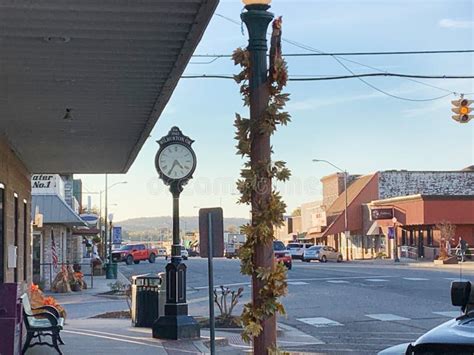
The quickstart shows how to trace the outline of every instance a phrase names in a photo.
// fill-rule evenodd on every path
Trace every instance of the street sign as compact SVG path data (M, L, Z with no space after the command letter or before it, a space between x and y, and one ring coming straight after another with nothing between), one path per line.
M206 258L208 257L208 246L209 226L209 222L208 215L211 214L212 216L212 223L211 227L212 231L212 243L213 241L212 249L214 257L224 257L224 235L223 216L223 212L222 208L205 208L199 210L199 232L200 244L199 248L201 257Z
M112 228L112 236L113 244L121 244L122 242L122 227L118 227L118 226Z

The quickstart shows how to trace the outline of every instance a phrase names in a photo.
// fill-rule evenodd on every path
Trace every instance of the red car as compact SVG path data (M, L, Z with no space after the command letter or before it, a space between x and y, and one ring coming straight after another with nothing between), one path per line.
M112 252L112 261L117 262L125 261L129 265L133 264L131 263L137 264L141 261L146 261L147 259L150 263L154 263L158 252L156 248L150 247L144 244L133 244L129 245L122 246L119 250Z
M275 257L275 261L283 263L290 271L292 268L292 258L290 253L285 247L284 243L280 241L273 241L273 248Z

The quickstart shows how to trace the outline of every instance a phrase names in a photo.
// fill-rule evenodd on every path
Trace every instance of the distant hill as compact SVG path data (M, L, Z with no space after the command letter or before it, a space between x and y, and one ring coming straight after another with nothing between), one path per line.
M172 229L172 216L161 216L159 217L147 217L127 219L119 222L115 222L116 226L121 226L125 232L131 233L150 231L157 230L165 228ZM197 215L193 217L185 216L180 218L180 228L189 231L199 231L198 219ZM249 220L242 218L224 218L224 229L228 229L230 226L234 226L238 228L242 225L246 224Z

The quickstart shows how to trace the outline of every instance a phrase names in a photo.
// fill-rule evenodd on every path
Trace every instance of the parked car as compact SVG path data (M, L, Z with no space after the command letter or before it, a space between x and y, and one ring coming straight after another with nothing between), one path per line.
M137 264L141 261L147 260L151 263L154 263L158 253L157 249L153 247L149 247L144 244L130 244L122 246L119 250L112 252L112 261L116 262L120 262L125 261L129 266L133 263Z
M315 260L322 262L326 262L330 260L333 261L342 262L343 258L341 253L337 251L332 247L328 246L316 245L318 246L313 246L305 250L303 256L303 261L308 262Z
M426 355L430 354L457 355L472 355L474 352L474 343L473 339L474 333L474 288L471 289L471 282L453 282L451 286L451 301L453 306L460 306L464 314L454 319L448 321L430 330L413 342L393 346L378 353L380 355Z
M189 256L189 253L187 249L183 246L181 246L181 256L183 260L187 260Z
M302 260L303 259L304 251L309 248L313 246L313 244L301 243L290 243L287 245L287 249L290 253L292 258L294 259L298 259Z
M273 248L276 261L283 263L290 271L292 268L292 258L290 252L286 249L284 244L280 241L273 241Z
M166 257L168 253L166 248L157 248L157 255L155 256L162 257Z
M238 258L238 254L240 246L240 244L238 244L230 243L226 245L224 251L224 256L229 259L236 258Z

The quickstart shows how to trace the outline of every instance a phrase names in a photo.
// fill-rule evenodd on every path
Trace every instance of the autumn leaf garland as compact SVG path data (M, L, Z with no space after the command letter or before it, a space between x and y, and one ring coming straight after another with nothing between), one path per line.
M285 266L279 262L270 268L257 267L254 263L254 252L256 244L264 244L271 245L274 239L273 226L280 227L283 223L286 206L278 192L272 189L270 197L267 201L261 201L253 208L252 223L242 227L242 232L248 236L244 245L240 248L241 272L247 275L255 276L265 284L259 291L260 302L258 306L250 302L245 305L241 318L244 327L242 337L247 342L259 335L262 330L261 322L277 313L284 314L285 310L278 298L287 293L287 279ZM268 105L264 115L261 119L253 121L236 113L235 123L237 146L237 154L248 159L241 171L241 177L237 182L237 188L241 194L239 203L251 205L252 195L257 192L258 183L260 178L268 178L286 182L290 176L290 172L283 161L266 162L254 164L253 169L250 165L251 143L251 131L273 135L279 125L286 125L290 120L290 115L283 110L290 95L281 91L286 84L288 76L286 63L283 58L277 56L274 60L274 73L268 77L270 97ZM249 81L250 67L249 52L245 49L239 48L234 51L232 58L235 64L242 68L241 72L233 77L239 85L245 106L250 106L250 96Z

